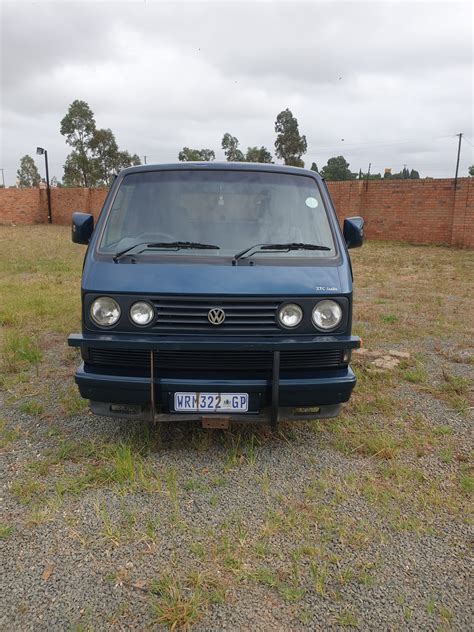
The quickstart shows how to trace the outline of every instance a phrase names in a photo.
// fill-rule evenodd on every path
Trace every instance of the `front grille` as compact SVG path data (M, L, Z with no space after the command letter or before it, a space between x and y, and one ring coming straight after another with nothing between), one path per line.
M282 331L276 322L276 310L280 303L273 300L262 300L242 299L238 301L225 299L201 300L195 300L174 298L154 301L157 317L153 330L159 333L198 333L247 334L270 334ZM223 323L217 326L210 323L208 319L208 312L214 308L222 308L225 313L225 319Z
M155 353L155 367L158 373L162 370L167 371L238 371L271 370L273 356L272 352L262 351L160 351ZM298 371L337 368L342 364L342 350L298 350L296 351L282 351L280 355L280 365L282 371ZM86 362L95 365L106 365L112 367L124 367L138 369L149 369L150 363L150 351L90 348Z

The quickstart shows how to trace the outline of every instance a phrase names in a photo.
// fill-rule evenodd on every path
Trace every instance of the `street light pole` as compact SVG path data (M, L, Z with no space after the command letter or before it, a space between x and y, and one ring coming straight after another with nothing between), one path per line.
M48 223L50 224L52 223L51 202L51 198L50 185L49 176L48 155L47 150L38 146L36 152L39 155L44 154L45 158L46 181L47 185L47 191L48 213Z
M460 160L461 144L463 133L460 133L456 135L459 137L458 148L456 165L455 176L454 188L456 189L457 185L458 176L459 164Z

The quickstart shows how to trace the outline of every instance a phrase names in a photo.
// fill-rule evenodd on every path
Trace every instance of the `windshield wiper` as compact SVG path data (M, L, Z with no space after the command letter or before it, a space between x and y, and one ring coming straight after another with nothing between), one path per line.
M238 260L247 256L254 251L276 251L287 252L295 250L309 250L328 251L332 248L325 246L308 243L302 243L290 242L292 243L256 244L245 249L234 255L234 260Z
M188 249L214 249L212 250L220 249L220 247L215 245L196 242L184 241L176 241L172 242L156 242L152 243L144 242L138 243L123 250L115 254L113 258L114 262L118 262L121 257L140 247L144 250L149 249L169 249L173 250Z

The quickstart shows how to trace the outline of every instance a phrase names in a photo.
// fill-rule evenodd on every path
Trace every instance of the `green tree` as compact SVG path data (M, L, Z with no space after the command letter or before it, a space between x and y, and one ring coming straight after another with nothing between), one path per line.
M92 153L92 161L93 173L95 184L102 184L109 183L112 175L117 168L117 161L119 152L115 137L113 133L110 129L100 129L95 131L89 143L89 147Z
M255 146L253 147L248 147L245 157L245 161L247 162L264 163L273 164L272 154L263 146L259 147Z
M53 188L60 188L63 186L56 176L53 176L50 181L50 186Z
M18 186L21 188L38 187L41 181L40 175L33 158L28 155L24 155L20 161L20 166L17 172Z
M75 100L69 107L67 113L61 121L60 126L60 132L66 139L66 143L73 148L73 152L68 156L64 169L68 169L67 182L73 177L73 182L72 186L82 186L87 187L95 185L95 166L92 155L91 142L96 132L96 124L93 112L89 106L85 101Z
M178 157L179 161L202 161L209 162L215 160L215 151L208 149L192 149L185 146L179 153Z
M96 130L89 144L92 154L94 182L96 186L101 185L106 186L110 184L115 174L124 168L134 165L140 164L140 160L137 154L132 155L127 151L120 151L113 133L111 129L100 129Z
M405 166L400 172L392 173L388 171L384 173L384 178L389 179L419 179L420 177L419 172L414 169L410 170Z
M113 133L111 129L97 129L94 115L90 107L85 101L75 100L70 106L60 125L61 134L66 137L66 143L72 147L73 151L68 155L64 168L64 186L70 186L85 187L109 185L114 174L123 168L140 163L139 157L135 154L131 155L128 151L120 151Z
M470 176L474 176L474 165L471 165L468 170L468 172Z
M236 162L241 162L245 161L244 155L240 149L238 149L239 143L238 139L234 137L229 133L225 133L222 139L221 146L224 151L225 156L227 161Z
M301 157L307 150L307 143L305 135L300 135L299 130L298 122L291 112L288 108L278 114L275 123L275 132L278 134L275 142L275 152L278 157L283 160L285 165L304 167L304 162Z
M324 179L338 181L355 179L356 175L349 170L349 163L345 160L343 156L337 156L329 159L326 166L321 169L321 175Z
M64 170L63 183L65 187L84 187L84 175L83 171L84 163L81 161L77 152L73 151L67 157L63 168ZM88 182L92 177L92 173L88 172L89 177Z
M319 173L317 165L315 162L312 162L312 164L310 170L315 171L313 172Z
M379 173L364 173L361 169L357 175L358 180L377 180L382 178L382 175Z

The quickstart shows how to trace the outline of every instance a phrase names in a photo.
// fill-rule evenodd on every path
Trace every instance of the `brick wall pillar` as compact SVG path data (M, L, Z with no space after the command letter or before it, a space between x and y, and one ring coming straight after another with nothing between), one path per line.
M458 181L458 185L454 193L454 198L452 222L451 245L462 247L474 247L474 189L473 182L474 178L464 178Z

